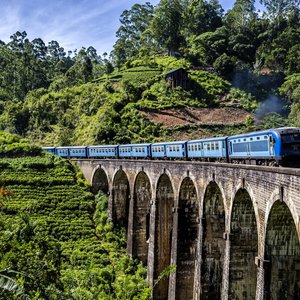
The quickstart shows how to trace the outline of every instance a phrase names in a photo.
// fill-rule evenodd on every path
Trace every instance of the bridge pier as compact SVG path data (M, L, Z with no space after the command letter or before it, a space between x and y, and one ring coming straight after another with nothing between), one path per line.
M127 227L128 254L139 259L147 266L147 276L149 285L153 288L153 299L187 300L211 299L253 299L257 300L274 299L279 295L283 299L300 299L300 192L300 170L257 166L174 161L107 160L78 160L77 163L95 191L99 189L109 191L109 216L116 224ZM160 273L171 264L177 267L176 272L170 274L169 278L157 282Z
M155 245L155 233L156 213L156 197L152 196L152 199L150 203L150 227L149 231L148 250L148 257L147 274L147 278L149 286L153 289L155 284L154 279L154 273L155 253L154 249Z

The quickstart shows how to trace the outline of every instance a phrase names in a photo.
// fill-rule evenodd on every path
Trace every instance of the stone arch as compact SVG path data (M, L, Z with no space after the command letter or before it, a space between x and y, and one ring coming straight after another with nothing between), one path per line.
M109 190L109 183L107 173L102 167L98 167L93 171L92 178L92 192L95 194L101 191L106 194L108 194Z
M156 207L155 230L155 247L154 280L157 280L162 271L166 269L170 265L171 259L171 252L172 232L173 218L174 196L174 190L169 176L165 174L162 174L159 179L157 184L156 195ZM168 277L164 279L160 280L154 289L154 299L168 299L168 286L169 282Z
M293 217L289 208L285 202L279 200L274 202L269 214L266 230L264 264L265 300L278 299L300 299L300 246L297 231Z
M193 299L193 290L195 271L195 266L197 254L197 242L199 226L199 202L197 198L196 188L195 185L190 177L186 177L182 182L179 193L178 222L177 262L176 279L176 299Z
M286 197L284 193L284 189L281 193L280 188L278 188L274 190L270 198L270 201L268 201L265 214L265 220L268 220L272 208L275 202L281 199L284 201L288 208L292 216L296 227L298 226L300 217L299 217L295 203L290 197ZM300 241L300 232L298 229L298 235ZM265 222L265 227L267 224L267 222Z
M225 226L225 214L224 199L218 184L212 180L208 185L205 192L203 204L203 212L202 223L203 233L202 238L203 242L202 253L201 278L201 299L221 299L222 283L223 267L225 251L225 246L226 246L224 238Z
M246 189L241 188L236 193L233 201L231 214L230 235L230 247L229 280L229 299L255 299L256 294L257 276L257 267L255 264L255 257L257 257L258 251L258 240L256 216L251 197Z
M112 219L115 225L125 227L127 234L128 224L129 205L130 195L130 187L127 175L121 168L114 174L112 193Z
M144 266L147 264L148 246L149 233L150 225L150 205L152 196L151 187L151 183L149 178L145 172L141 171L136 177L134 187L134 192L133 199L134 203L133 222L133 256L143 262Z

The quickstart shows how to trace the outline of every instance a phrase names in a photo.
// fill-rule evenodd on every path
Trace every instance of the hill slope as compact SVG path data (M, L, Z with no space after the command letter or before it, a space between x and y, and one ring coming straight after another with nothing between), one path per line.
M114 230L112 225L107 217L106 208L107 200L105 196L99 195L95 198L90 192L84 181L75 171L73 166L65 160L45 154L32 157L6 158L0 159L0 182L1 190L6 192L0 197L1 203L0 226L0 270L7 270L5 274L10 276L9 269L19 272L14 278L22 288L22 293L19 297L27 295L32 299L132 299L146 299L149 291L146 287L145 276L145 269L127 257L126 249L125 233ZM0 299L13 299L12 294L6 291L0 291Z

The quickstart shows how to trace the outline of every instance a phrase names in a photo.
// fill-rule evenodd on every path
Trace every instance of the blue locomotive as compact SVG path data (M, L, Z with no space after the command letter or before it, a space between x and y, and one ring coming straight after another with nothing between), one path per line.
M196 140L138 144L118 145L78 146L50 147L43 148L50 153L69 158L124 158L147 159L179 159L190 160L213 161L233 163L239 163L276 166L278 165L295 166L299 165L300 159L300 128L290 127L284 127L282 128L272 129L231 136L201 139Z

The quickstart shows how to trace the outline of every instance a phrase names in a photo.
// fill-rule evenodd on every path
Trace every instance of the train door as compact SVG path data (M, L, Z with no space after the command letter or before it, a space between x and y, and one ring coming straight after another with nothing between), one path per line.
M272 136L271 134L269 137L269 152L271 156L274 156L274 146L275 142L274 144L275 141L273 137Z
M229 144L229 154L231 155L233 151L232 141L230 141Z
M251 152L250 147L250 142L248 142L246 143L247 149L247 156L250 157L250 150Z

